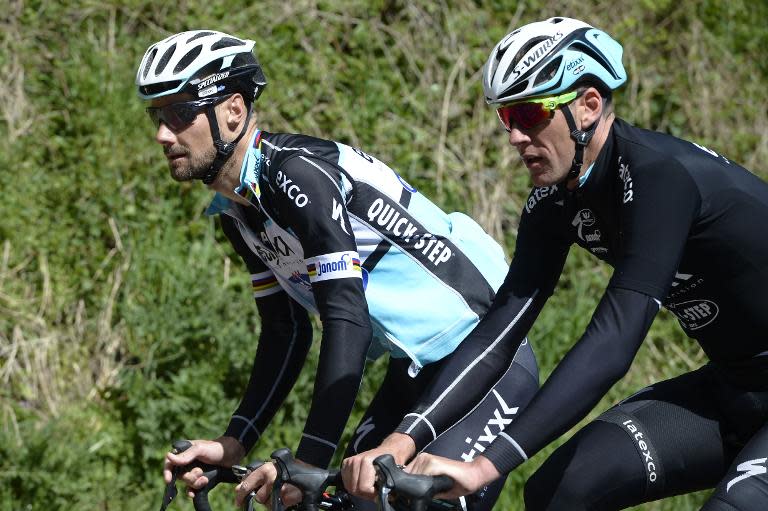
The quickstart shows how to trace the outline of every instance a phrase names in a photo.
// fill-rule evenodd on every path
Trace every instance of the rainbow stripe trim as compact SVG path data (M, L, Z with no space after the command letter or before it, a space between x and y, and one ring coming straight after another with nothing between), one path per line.
M272 272L263 272L261 273L251 275L253 295L256 298L273 294L281 290L280 286L275 276Z

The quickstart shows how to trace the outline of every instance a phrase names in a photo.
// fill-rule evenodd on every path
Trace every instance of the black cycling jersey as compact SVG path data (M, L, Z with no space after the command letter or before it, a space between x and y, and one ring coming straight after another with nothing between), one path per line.
M663 134L640 129L616 118L598 158L580 187L570 192L560 185L533 189L522 212L513 263L489 313L456 352L414 414L401 423L397 430L411 435L420 447L472 406L506 366L555 287L571 244L575 243L615 268L607 289L582 338L566 356L523 414L510 425L484 453L502 473L508 472L577 423L627 371L661 304L675 314L686 333L698 341L713 363L724 368L735 367L752 358L768 366L768 238L763 236L759 222L768 217L768 185L750 172L707 148Z

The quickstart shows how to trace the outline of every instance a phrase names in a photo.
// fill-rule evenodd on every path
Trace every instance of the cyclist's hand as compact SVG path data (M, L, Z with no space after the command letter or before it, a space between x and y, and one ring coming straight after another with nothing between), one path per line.
M294 506L298 504L303 500L303 496L300 489L290 484L284 484L281 490L281 499L285 507L289 507Z
M359 497L373 500L376 495L374 485L376 477L376 472L372 462L379 456L385 454L392 454L396 463L403 464L415 453L415 445L410 436L398 433L393 433L384 440L380 446L352 457L343 460L341 470L345 489L350 493Z
M170 452L166 454L163 473L166 484L171 482L173 467L186 465L196 460L213 465L230 466L238 462L245 454L242 446L236 439L229 437L222 437L215 440L193 440L190 448L178 454ZM201 468L195 468L189 471L178 475L178 479L187 485L188 495L194 496L194 491L203 488L208 482L207 478L201 476L203 472Z
M494 465L485 457L479 456L469 463L450 459L428 454L421 453L405 468L406 472L417 474L436 475L449 475L454 481L454 486L448 492L435 495L436 498L450 499L474 493L500 476Z
M237 507L241 507L244 505L246 498L251 492L255 492L255 500L263 505L267 505L271 496L273 484L277 476L277 470L274 464L268 462L252 472L235 487L235 502Z
M243 507L248 494L255 492L255 500L261 504L270 507L271 503L271 496L274 482L277 477L277 470L274 463L266 463L249 474L235 489L235 502L238 507ZM289 484L283 484L281 491L281 499L285 507L291 507L302 501L302 495L300 490L294 486Z

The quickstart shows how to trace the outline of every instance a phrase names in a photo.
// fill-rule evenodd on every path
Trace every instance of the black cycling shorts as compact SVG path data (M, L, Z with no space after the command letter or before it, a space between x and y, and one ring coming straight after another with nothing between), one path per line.
M717 488L703 509L707 511L755 511L768 509L768 380L765 366L727 371L708 363L698 370L645 388L609 410L579 432L554 452L528 482L525 491L526 509L530 511L549 510L616 510L667 497L705 489Z

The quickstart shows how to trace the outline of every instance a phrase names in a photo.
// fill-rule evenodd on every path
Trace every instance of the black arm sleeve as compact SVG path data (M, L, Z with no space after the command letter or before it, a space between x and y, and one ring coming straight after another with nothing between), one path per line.
M508 473L542 448L572 427L591 410L615 382L627 372L659 308L659 302L645 294L618 288L609 288L602 298L583 336L564 358L524 411L497 438L483 454L492 461L501 474Z
M306 311L282 291L255 299L261 320L261 332L249 382L239 406L234 413L224 435L236 437L244 447L246 452L250 451L292 388L302 368L312 340L312 328ZM266 265L247 247L233 219L222 214L221 223L223 231L252 274L258 274L268 270Z
M572 427L592 409L615 382L627 372L670 286L681 259L692 223L701 204L700 196L694 182L682 166L674 160L654 161L632 166L632 192L623 195L620 208L621 238L615 270L608 287L583 336L564 358L529 405L484 453L502 473L508 472Z
M552 228L540 229L542 223L556 221L561 209L540 208L522 216L515 253L510 269L487 314L451 356L425 392L416 408L404 418L396 431L410 435L419 450L457 422L477 404L508 369L522 341L555 287L568 253L568 242L551 234Z
M297 458L314 465L324 467L329 464L342 434L357 395L365 365L365 357L372 339L372 329L362 283L356 244L345 206L345 198L339 185L339 170L326 160L297 154L282 162L269 176L269 185L274 191L269 197L282 222L289 225L301 243L308 266L312 265L316 272L310 271L310 279L315 300L323 326L320 355L312 401L303 435L296 452ZM306 202L294 200L299 190L306 195ZM354 270L353 259L358 261Z
M262 322L261 334L249 382L240 405L234 413L225 434L238 439L248 453L252 448L289 393L302 369L312 340L312 328L306 311L283 292L256 299L257 305Z
M316 466L326 467L330 462L350 414L361 382L368 345L363 342L371 339L371 329L369 325L362 325L340 318L323 321L323 337L316 376L312 402L301 441L297 450L297 457ZM315 293L333 292L334 284L329 282L322 286L324 291L315 290Z

